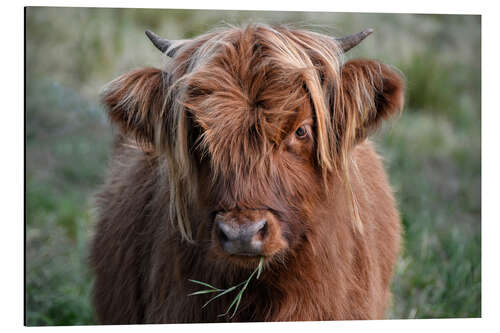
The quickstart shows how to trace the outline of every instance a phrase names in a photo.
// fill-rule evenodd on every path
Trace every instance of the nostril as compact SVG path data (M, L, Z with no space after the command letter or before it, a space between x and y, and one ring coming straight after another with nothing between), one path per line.
M218 221L216 224L216 233L218 238L221 243L224 243L228 241L229 239L225 232L224 231L222 227L222 222Z

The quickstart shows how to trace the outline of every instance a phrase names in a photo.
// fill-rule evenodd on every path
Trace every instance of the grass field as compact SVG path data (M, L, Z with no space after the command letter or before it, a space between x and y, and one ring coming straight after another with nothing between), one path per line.
M406 107L402 115L375 134L378 149L383 156L400 206L404 228L404 250L398 263L393 283L394 299L389 318L448 318L481 316L481 111L480 16L266 12L247 12L40 8L28 8L26 15L27 31L26 74L26 316L28 325L75 325L95 323L89 296L93 279L87 268L86 257L94 219L92 197L103 179L108 161L111 131L98 100L99 89L108 81L128 70L144 66L162 66L163 59L144 37L144 29L149 28L173 39L188 38L222 24L246 22L290 23L319 31L340 35L372 27L377 31L351 53L349 57L369 57L394 65L405 75L408 87Z

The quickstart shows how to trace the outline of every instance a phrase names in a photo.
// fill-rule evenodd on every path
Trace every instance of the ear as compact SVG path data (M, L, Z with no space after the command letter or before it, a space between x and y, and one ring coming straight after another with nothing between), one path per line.
M124 134L134 138L143 149L150 149L154 146L156 134L155 130L160 124L161 116L165 101L166 89L166 73L154 68L144 68L127 73L119 77L108 84L103 91L101 95L101 100L107 107L109 117L114 124L118 125Z
M352 60L345 63L341 72L341 85L337 107L343 111L338 115L334 115L334 120L341 121L343 124L342 134L350 137L351 144L355 144L366 138L366 136L379 127L383 119L387 119L402 109L404 102L404 82L400 75L393 69L388 66L372 60ZM339 116L344 119L338 119Z

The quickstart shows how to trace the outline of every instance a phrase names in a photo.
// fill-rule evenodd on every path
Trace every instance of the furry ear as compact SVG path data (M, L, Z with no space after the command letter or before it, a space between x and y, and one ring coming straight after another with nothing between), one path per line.
M335 115L333 120L338 122L336 126L340 123L342 135L353 145L363 140L369 134L380 126L382 120L388 118L402 109L404 102L404 82L399 74L388 66L372 60L356 60L347 61L343 66L341 73L341 85L337 101L336 110L342 110Z
M162 110L164 107L166 91L166 73L154 68L143 68L125 74L112 81L106 86L101 95L101 99L108 109L108 114L112 122L120 127L125 135L133 137L143 149L152 149L155 142L156 133L155 129L159 127L161 119Z

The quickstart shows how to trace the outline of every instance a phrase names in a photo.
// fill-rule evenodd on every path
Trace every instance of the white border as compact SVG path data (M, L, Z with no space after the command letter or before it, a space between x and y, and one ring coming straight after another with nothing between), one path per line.
M23 83L23 41L23 6L133 7L152 8L233 9L356 12L482 14L482 65L483 71L482 102L482 244L483 272L482 277L483 319L421 320L402 320L354 322L286 323L262 324L159 325L148 325L146 329L163 332L175 330L190 331L249 331L273 329L299 331L307 329L337 331L377 330L416 332L441 330L466 331L489 331L491 327L499 327L499 254L498 191L500 185L498 174L500 170L498 136L500 120L498 107L495 97L499 95L497 82L500 75L498 68L499 17L494 1L399 1L326 1L318 0L296 1L273 1L257 0L241 3L230 1L211 0L203 2L190 0L178 1L36 1L32 0L12 5L2 5L2 12L2 94L5 104L2 111L1 143L3 148L1 176L2 230L0 238L2 271L0 312L2 319L1 326L16 329L23 329L23 228L23 148L23 108L24 104ZM84 330L128 331L142 329L146 326L95 326L87 327L43 328L50 331L60 329L77 331Z
M62 0L56 1L31 0L24 2L32 6L57 6L66 7L70 6L81 7L110 7L133 8L169 8L202 9L221 9L283 11L319 11L342 12L377 12L400 13L425 13L448 14L478 14L486 12L493 5L485 6L489 1L442 1L422 0L409 2L380 0L376 1L361 1L357 0L339 1L306 0L308 1L278 0L273 1L263 0L257 0L240 2L228 0L218 0L202 1L198 0L176 1L171 0L161 1L146 0L142 1L121 0L91 1Z

